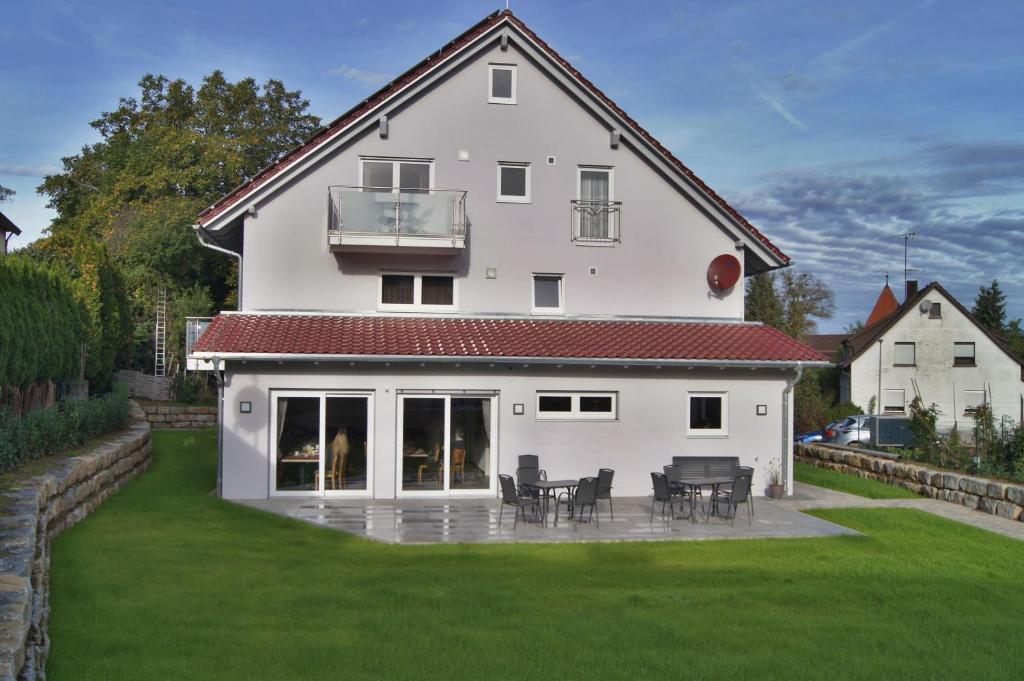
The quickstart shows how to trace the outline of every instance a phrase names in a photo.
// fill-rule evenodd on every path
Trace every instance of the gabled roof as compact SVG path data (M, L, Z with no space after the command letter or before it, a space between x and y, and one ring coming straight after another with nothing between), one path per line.
M258 172L254 178L230 192L200 214L197 221L200 226L207 227L245 197L251 195L287 169L296 165L358 123L371 115L379 115L378 108L393 98L408 91L416 84L438 70L439 66L448 62L482 36L503 25L512 26L532 42L585 90L598 100L634 134L660 156L699 192L704 194L723 213L727 220L739 226L779 260L783 266L789 264L790 258L649 133L582 74L508 10L493 12L462 34L314 134L306 142L285 154L273 164Z
M884 319L898 310L900 305L890 286L886 283L877 300L865 324L866 327L870 327Z
M530 360L556 360L572 363L611 361L620 364L690 363L717 366L733 364L792 366L798 363L827 366L828 358L775 329L758 323L550 320L503 318L424 318L341 315L223 313L215 318L194 347L193 355L202 358L341 360L358 359Z
M932 282L902 304L896 311L875 324L868 326L858 333L850 337L844 344L850 348L840 366L847 367L870 347L910 311L916 309L918 305L929 293L934 291L940 293L960 312L1011 358L1024 368L1024 363L1014 353L1004 337L994 332L979 321L962 304L937 282Z
M11 233L15 235L21 235L21 230L8 218L0 211L0 232Z
M841 349L844 341L848 338L848 334L815 334L801 337L801 342L829 357L834 358Z

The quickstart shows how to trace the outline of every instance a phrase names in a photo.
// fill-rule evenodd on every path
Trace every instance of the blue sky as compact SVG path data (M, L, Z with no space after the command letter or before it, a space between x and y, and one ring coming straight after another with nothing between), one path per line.
M910 260L921 282L939 280L969 306L979 286L997 277L1010 296L1010 315L1024 318L1024 55L1019 35L1024 23L1024 3L993 0L971 3L950 0L790 2L552 2L512 0L514 11L793 257L799 267L823 277L837 293L836 317L819 328L831 332L866 316L887 274L902 285L903 250L898 233L916 229ZM37 237L51 217L34 188L68 156L97 137L87 122L135 91L138 78L149 71L196 82L216 67L231 77L277 78L305 93L313 112L329 120L504 3L455 0L407 3L381 1L193 2L8 0L0 31L0 183L19 192L2 210L26 231L16 245Z

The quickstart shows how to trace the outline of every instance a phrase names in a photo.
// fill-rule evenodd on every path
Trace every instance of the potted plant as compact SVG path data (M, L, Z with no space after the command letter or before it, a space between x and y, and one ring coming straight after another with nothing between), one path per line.
M782 476L782 472L776 460L770 462L768 470L768 483L766 491L768 497L773 499L782 498L785 494L785 483Z

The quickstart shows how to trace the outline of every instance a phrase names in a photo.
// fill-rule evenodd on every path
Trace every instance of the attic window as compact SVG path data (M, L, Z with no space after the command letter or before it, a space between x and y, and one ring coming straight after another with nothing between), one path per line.
M929 309L929 318L934 319L942 319L941 310L941 303L933 302Z
M490 64L488 68L488 102L496 104L516 104L517 86L517 66L507 64Z

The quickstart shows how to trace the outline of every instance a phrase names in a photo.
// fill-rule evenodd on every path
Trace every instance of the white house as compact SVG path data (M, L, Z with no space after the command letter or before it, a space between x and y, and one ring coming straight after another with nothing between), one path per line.
M510 12L492 14L323 129L320 133L202 213L195 228L201 243L238 259L240 310L219 315L198 342L189 361L215 367L221 379L221 493L235 499L318 495L387 498L415 496L496 495L498 472L514 474L518 454L536 453L552 478L576 478L613 467L616 495L649 494L651 473L680 455L734 455L755 468L754 491L763 491L769 466L779 466L791 487L791 388L804 366L826 366L824 356L769 327L744 321L743 277L789 265L787 256Z
M998 422L1005 416L1019 422L1024 416L1024 368L1003 339L983 326L942 286L934 282L918 291L915 282L910 282L905 303L885 310L881 317L844 343L845 355L840 364L840 399L867 409L873 398L881 414L908 414L910 403L918 394L925 405L936 404L940 412L939 423L942 427L973 427L972 411L980 404L989 403Z

